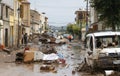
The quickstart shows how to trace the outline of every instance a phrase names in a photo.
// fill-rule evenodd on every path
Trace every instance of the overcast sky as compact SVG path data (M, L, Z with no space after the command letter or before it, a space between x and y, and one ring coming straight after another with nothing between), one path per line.
M86 2L83 0L29 0L31 4L31 8L34 9L35 9L39 12L43 12L47 13L44 15L48 17L48 21L49 25L62 26L67 25L69 23L73 23L75 18L75 14L74 14L76 10L80 9L78 8L84 8L85 10L86 6Z

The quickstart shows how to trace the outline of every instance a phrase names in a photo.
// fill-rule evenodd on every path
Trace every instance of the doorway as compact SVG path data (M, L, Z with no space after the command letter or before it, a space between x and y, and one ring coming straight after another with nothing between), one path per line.
M8 29L6 27L5 32L5 46L8 47Z

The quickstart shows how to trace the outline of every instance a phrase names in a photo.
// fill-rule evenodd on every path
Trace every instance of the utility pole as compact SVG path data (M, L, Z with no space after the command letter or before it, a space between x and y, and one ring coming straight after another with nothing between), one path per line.
M33 36L34 30L34 26L33 28L34 24L34 13L32 13L31 18L30 22L31 20L31 33Z
M79 16L78 14L79 20L79 27L80 25L79 37L80 41L82 38L82 24L83 20L82 22L83 18L83 10L81 8L79 11Z
M88 0L86 0L86 32L88 32Z

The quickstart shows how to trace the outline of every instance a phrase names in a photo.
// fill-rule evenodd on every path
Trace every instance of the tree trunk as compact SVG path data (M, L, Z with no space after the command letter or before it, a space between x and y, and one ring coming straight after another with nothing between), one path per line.
M115 31L116 31L116 28L114 24L112 24L112 30Z

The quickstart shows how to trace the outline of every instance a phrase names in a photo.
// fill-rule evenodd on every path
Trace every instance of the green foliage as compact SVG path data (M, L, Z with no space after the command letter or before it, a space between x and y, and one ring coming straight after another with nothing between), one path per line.
M120 5L120 0L108 0L110 1L106 0L91 0L92 5L90 6L94 7L97 12L99 16L99 20L101 21L105 21L103 22L108 26L113 28L111 29L115 30L116 27L120 27L120 7L119 9Z
M69 33L78 35L80 31L80 27L75 24L68 24L67 29L67 30Z
M69 33L73 33L73 29L72 28L73 24L68 24L67 26L67 30Z
M74 34L79 35L80 27L76 25L75 25L72 27L73 29Z

